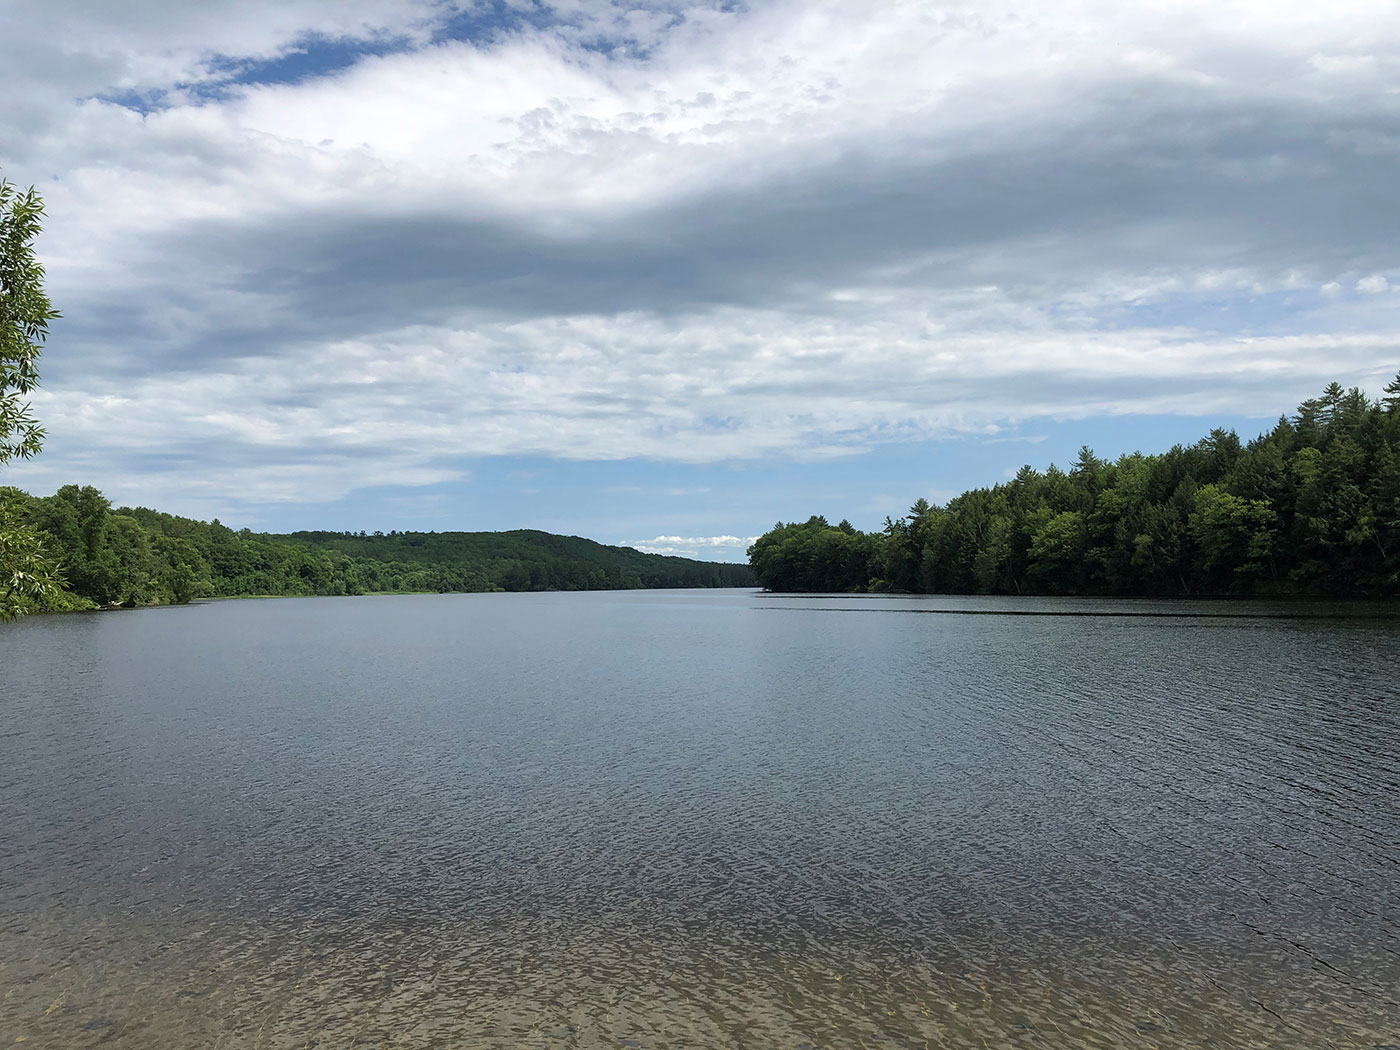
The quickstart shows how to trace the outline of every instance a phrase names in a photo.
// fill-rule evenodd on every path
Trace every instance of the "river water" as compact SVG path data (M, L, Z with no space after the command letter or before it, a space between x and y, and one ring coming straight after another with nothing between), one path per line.
M1400 619L1310 617L1308 607L1054 600L788 598L739 590L378 597L234 602L0 624L0 1045L61 1048L528 1047L1397 1047L1400 1039Z

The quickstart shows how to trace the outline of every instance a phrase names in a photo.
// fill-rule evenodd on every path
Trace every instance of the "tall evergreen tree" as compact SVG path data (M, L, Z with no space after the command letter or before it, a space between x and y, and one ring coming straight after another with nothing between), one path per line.
M1387 411L1393 414L1400 414L1400 373L1384 387L1385 397L1381 400Z

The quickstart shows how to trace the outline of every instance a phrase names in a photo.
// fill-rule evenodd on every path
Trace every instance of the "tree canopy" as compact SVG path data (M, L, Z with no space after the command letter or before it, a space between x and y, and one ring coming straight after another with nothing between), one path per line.
M1153 595L1301 595L1380 596L1400 594L1400 380L1398 375L1378 402L1334 383L1246 446L1233 431L1216 429L1195 444L1154 455L1135 453L1107 463L1083 447L1070 470L1022 468L1009 483L968 491L939 508L922 499L879 532L863 533L820 517L775 526L748 550L759 585L778 591L895 591L925 593Z
M748 565L709 563L602 545L586 539L526 530L496 533L375 533L306 532L287 535L262 534L139 508L116 508L93 486L67 485L50 497L34 497L14 489L0 491L0 496L19 509L23 521L63 563L68 590L46 597L39 608L64 609L181 603L204 597L326 595L414 592L454 592L752 586L753 577Z
M29 458L39 452L44 434L26 398L39 385L38 362L50 321L58 317L43 289L44 270L35 255L34 242L40 231L45 206L33 187L22 191L0 179L0 469L16 458ZM55 562L46 554L39 534L23 522L13 502L0 494L0 620L9 619L57 597L59 579Z

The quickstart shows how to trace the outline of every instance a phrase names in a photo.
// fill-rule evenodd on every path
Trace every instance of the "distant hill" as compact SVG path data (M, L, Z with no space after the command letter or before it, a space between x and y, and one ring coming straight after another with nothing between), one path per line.
M81 609L95 606L173 604L206 597L336 595L394 592L456 592L753 586L754 576L748 565L704 562L646 553L538 531L359 534L310 531L281 536L227 528L217 520L204 522L142 508L113 508L96 488L69 484L50 497L34 497L15 489L0 490L2 497L17 504L24 519L40 530L46 552L61 564L68 590L50 609Z
M442 571L477 573L491 584L487 587L466 589L541 590L577 590L625 588L753 587L753 571L745 564L716 563L644 553L629 547L607 546L582 537L558 535L535 530L514 530L502 532L391 532L387 534L300 532L268 538L334 551L375 564L429 566Z

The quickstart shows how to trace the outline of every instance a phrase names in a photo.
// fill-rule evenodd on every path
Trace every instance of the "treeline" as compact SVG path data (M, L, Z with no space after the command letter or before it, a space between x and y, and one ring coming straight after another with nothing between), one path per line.
M1094 595L1239 595L1386 596L1400 594L1400 375L1379 402L1334 383L1266 433L1245 445L1233 431L1217 429L1191 447L1177 446L1159 456L1136 453L1106 463L1085 447L1070 470L1022 468L1011 482L966 492L939 508L921 499L899 520L887 519L882 532L864 533L821 517L774 527L747 552L759 585L775 591Z
M407 532L373 533L298 532L275 539L353 558L370 566L404 566L411 572L427 573L429 579L482 582L481 586L428 586L429 590L589 590L631 588L694 588L754 586L753 575L748 565L706 562L640 552L632 548L607 546L586 539L531 530L498 532Z
M262 534L139 508L114 508L96 488L69 484L50 497L34 497L13 488L0 489L0 498L38 531L46 554L60 563L65 590L43 608L57 610L181 603L208 597L346 595L393 592L460 592L752 586L750 567L660 556L542 532L341 534L333 533Z

